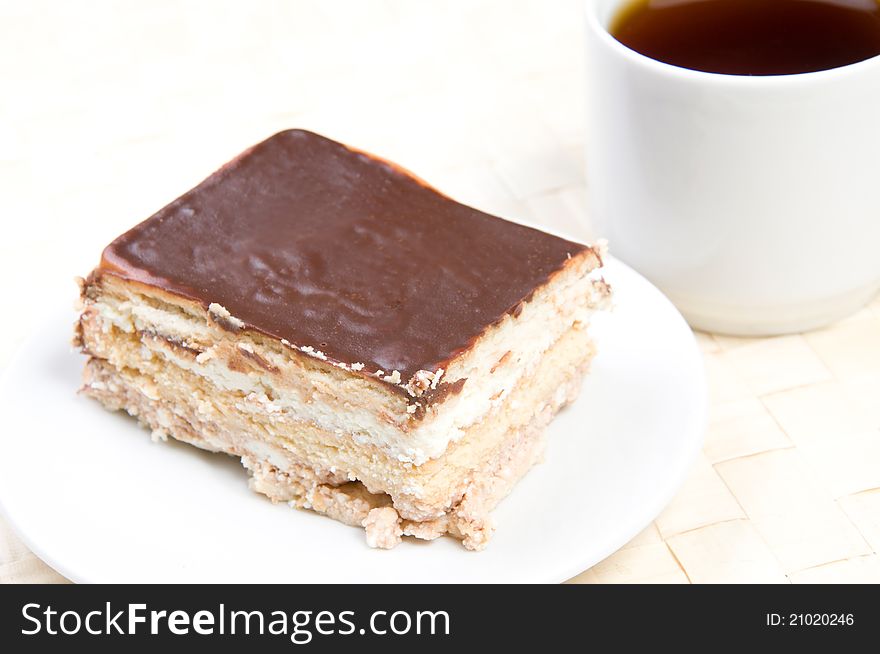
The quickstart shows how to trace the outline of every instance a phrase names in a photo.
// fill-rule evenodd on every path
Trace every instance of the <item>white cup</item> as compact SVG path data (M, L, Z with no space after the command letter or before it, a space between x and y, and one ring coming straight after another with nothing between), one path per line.
M590 217L595 233L608 238L613 253L649 278L668 295L695 328L732 334L762 335L801 331L829 323L863 306L880 288L880 57L825 71L793 75L751 77L693 71L656 61L625 47L608 33L607 27L624 0L587 0L587 175Z

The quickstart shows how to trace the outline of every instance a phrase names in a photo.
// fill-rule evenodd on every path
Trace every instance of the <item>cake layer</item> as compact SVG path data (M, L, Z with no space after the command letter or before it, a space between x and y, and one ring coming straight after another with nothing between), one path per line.
M467 351L487 328L517 310L574 257L590 251L589 247L500 219L453 201L398 166L309 132L289 129L249 149L206 180L106 247L97 272L139 281L198 303L205 309L217 303L244 325L300 347L310 347L337 363L362 364L366 373L397 371L405 383L421 371L436 372Z
M419 466L392 457L373 444L356 438L345 430L326 430L293 410L267 409L273 389L267 387L259 394L245 388L220 387L185 365L178 366L175 361L197 355L149 334L120 334L111 329L99 346L93 337L86 341L95 356L90 363L85 392L100 398L107 389L107 374L113 375L112 384L129 390L144 401L157 405L156 420L149 424L159 433L166 429L161 420L186 412L186 422L195 425L203 447L263 461L284 472L292 466L308 466L321 481L336 484L359 479L372 493L388 493L404 516L418 521L442 515L460 495L470 471L500 443L505 433L528 424L543 403L560 404L564 393L558 389L583 374L594 351L587 331L574 327L556 342L529 376L519 380L481 421L469 427L460 441L447 449L442 455ZM323 409L343 411L350 398L344 391L321 399ZM211 436L218 430L227 432L228 436ZM120 406L126 409L132 400Z
M418 468L379 458L353 459L343 451L313 440L302 424L260 424L258 415L245 421L235 406L218 406L219 411L207 416L201 403L184 383L189 374L181 368L179 384L169 386L131 368L119 368L94 356L88 361L83 390L112 410L125 409L153 430L154 439L175 438L204 449L238 455L252 474L251 487L277 501L288 501L292 506L314 510L351 525L366 526L369 544L388 547L399 541L401 534L430 540L446 533L462 539L469 549L482 549L492 532L490 512L543 452L543 428L563 405L575 398L593 349L583 349L582 331L571 332L556 345L546 360L544 374L523 382L511 393L498 411L472 430L439 460ZM397 469L382 482L359 480L348 467ZM418 500L407 492L414 485L424 491ZM222 393L212 401L223 403Z
M273 414L292 414L326 432L343 432L360 443L368 444L405 463L418 465L442 455L450 442L458 441L469 427L498 405L519 379L531 375L546 350L574 325L586 327L594 311L607 303L607 286L590 272L595 262L585 254L575 258L534 294L516 315L509 315L487 330L470 350L460 355L446 370L426 378L426 388L415 394L391 392L387 383L276 340L254 330L231 331L219 324L211 310L153 287L107 275L91 280L84 289L85 306L80 323L81 339L88 353L119 363L113 352L121 343L137 350L136 358L144 352L155 352L154 370L167 361L201 376L218 389L239 391L262 400L262 409ZM451 387L456 390L443 396L444 389ZM344 395L344 404L334 401ZM147 361L137 364L145 370Z

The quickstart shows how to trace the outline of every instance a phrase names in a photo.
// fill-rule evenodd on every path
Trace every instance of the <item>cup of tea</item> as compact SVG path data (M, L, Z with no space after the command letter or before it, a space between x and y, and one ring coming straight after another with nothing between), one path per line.
M660 287L696 328L738 335L764 335L803 331L831 322L865 305L880 287L880 3L870 0L587 0L587 181L593 231L608 238L613 252Z

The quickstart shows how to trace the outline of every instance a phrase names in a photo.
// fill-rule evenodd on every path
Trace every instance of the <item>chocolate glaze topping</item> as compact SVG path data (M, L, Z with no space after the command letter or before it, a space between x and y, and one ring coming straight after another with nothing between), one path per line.
M494 217L451 200L396 166L307 131L284 131L251 148L178 199L115 240L104 251L98 275L108 273L149 284L207 305L217 303L254 330L323 352L332 362L364 363L364 373L399 371L404 383L419 370L435 371L469 347L486 327L517 310L548 277L585 246Z

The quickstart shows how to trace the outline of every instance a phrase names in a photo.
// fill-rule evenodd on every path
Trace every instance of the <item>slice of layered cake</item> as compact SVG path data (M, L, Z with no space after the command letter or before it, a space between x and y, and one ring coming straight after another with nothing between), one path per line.
M83 391L112 410L124 409L151 429L155 438L174 438L202 448L241 457L255 491L365 529L369 545L390 548L405 535L431 540L448 532L471 549L482 549L493 531L489 512L542 455L544 426L576 394L595 351L587 329L593 312L605 306L610 290L599 274L600 254L596 249L497 218L455 202L393 164L306 131L293 130L277 134L240 155L189 192L112 242L82 286L82 310L75 337L87 358Z

